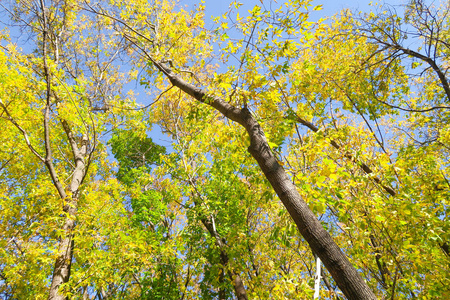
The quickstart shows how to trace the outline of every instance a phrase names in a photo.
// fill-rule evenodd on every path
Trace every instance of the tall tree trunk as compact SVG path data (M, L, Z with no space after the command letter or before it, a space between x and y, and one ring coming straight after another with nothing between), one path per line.
M68 124L64 121L62 121L63 126L72 148L73 156L75 164L75 169L73 173L70 188L71 197L66 196L63 210L66 216L63 228L64 230L64 235L61 239L58 249L58 253L53 272L51 285L48 300L61 300L66 299L60 292L60 285L69 282L74 245L73 236L74 238L73 230L75 227L79 196L79 189L85 175L86 169L86 164L85 160L87 153L87 148L88 140L86 135L83 136L81 147L79 149Z
M300 232L310 246L312 250L322 261L342 291L348 299L362 299L366 300L377 299L367 284L327 232L302 198L282 167L273 154L263 132L262 128L246 107L240 109L217 97L207 95L203 90L185 81L163 64L155 61L149 57L156 67L169 79L172 84L197 100L216 109L229 119L239 123L245 128L249 135L251 142L248 150L258 163L265 176L269 181L296 224Z
M224 268L227 267L229 268L228 264L229 262L229 257L225 249L225 239L220 237L216 230L212 222L209 218L202 218L201 220L204 225L207 229L209 231L210 235L214 237L217 245L218 245L220 253L220 257L221 263ZM228 270L228 275L233 285L237 299L240 300L246 300L248 299L245 287L239 274L233 270Z
M67 299L60 292L59 287L60 289L61 284L68 282L70 277L71 265L72 258L74 245L72 232L75 226L75 219L77 207L76 208L78 199L72 197L71 201L66 201L66 206L70 207L68 210L64 209L64 211L67 215L63 228L65 233L65 235L61 240L59 244L58 251L58 255L55 263L53 272L51 285L48 299L56 300L60 300Z
M69 142L72 151L75 168L73 173L68 196L58 177L53 162L52 150L50 140L50 127L49 123L50 117L50 110L52 99L57 96L51 87L52 75L49 69L47 60L48 54L47 43L49 43L49 26L47 18L48 11L43 0L40 0L42 35L42 48L44 75L46 82L46 104L44 112L44 133L46 156L43 160L50 174L52 181L58 192L64 204L63 208L66 218L63 225L64 235L59 242L57 258L56 257L48 299L55 300L62 300L66 298L60 291L60 286L69 281L72 261L74 244L73 237L73 229L75 228L79 194L79 188L85 176L86 166L85 160L87 153L88 138L86 134L82 136L81 147L79 147L69 125L66 120L60 120ZM56 65L58 60L58 53L54 54Z
M231 271L229 271L230 280L231 279L233 280L233 284L235 291L236 297L237 295L238 300L246 300L248 299L245 287L244 286L243 282L239 274L237 273L231 274ZM234 281L233 279L232 277L234 277Z
M219 235L215 227L213 217L202 217L201 221L210 234L215 240L216 245L219 247L220 255L220 260L223 267L220 275L221 283L224 278L225 267L229 269L229 257L226 251L226 240ZM248 299L245 287L239 273L233 270L228 270L228 275L233 285L235 292L235 294L238 300L246 300ZM189 178L189 183L193 186L196 191L195 182ZM198 201L194 200L195 206L202 206ZM219 299L221 299L222 290L220 290L219 295ZM200 199L202 198L200 194L197 195Z

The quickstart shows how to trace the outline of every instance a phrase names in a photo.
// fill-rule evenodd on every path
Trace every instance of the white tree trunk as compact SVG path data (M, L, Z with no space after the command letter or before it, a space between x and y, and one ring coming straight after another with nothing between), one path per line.
M317 255L316 260L316 271L314 293L314 299L318 299L319 297L320 286L321 276L321 261L319 257Z

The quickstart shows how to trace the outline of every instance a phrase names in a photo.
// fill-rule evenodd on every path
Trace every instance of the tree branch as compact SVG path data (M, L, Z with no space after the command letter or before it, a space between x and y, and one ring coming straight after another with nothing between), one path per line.
M38 152L33 146L30 141L27 133L12 117L7 108L4 104L2 100L0 98L0 106L6 114L7 115L7 119L18 129L19 129L23 136L24 136L25 142L28 147L35 156L41 161L45 163L45 158L40 154Z

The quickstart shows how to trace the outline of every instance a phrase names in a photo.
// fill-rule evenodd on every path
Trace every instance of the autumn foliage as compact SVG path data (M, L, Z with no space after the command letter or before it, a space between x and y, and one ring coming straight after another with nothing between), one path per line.
M450 168L450 87L448 74L450 45L450 4L415 0L401 6L373 5L370 13L344 11L316 22L315 13L323 8L308 1L261 1L249 8L235 1L221 17L205 16L205 2L188 6L174 1L119 1L16 1L1 6L6 25L0 33L0 239L0 299L311 299L318 296L323 299L445 299L450 297ZM324 265L319 273L317 263Z

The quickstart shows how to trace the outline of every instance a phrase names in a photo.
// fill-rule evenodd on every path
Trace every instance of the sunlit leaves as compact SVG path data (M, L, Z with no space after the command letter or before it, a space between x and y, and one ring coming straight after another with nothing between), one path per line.
M233 298L233 282L228 274L241 274L250 299L312 298L314 257L247 151L249 141L243 129L173 87L153 65L152 59L165 64L183 79L240 108L247 107L263 129L270 146L307 203L380 298L445 297L448 289L449 202L449 116L443 84L424 60L397 55L397 49L385 50L387 40L408 42L414 36L401 29L405 23L423 33L431 28L419 23L424 13L409 4L406 17L387 11L358 20L347 11L327 21L309 22L308 14L323 7L303 0L257 5L246 11L235 1L228 12L216 18L216 30L205 30L204 2L191 11L171 1L110 1L97 6L70 1L48 8L52 38L46 59L50 73L51 99L50 142L57 171L65 187L73 175L72 151L60 121L67 121L79 144L82 134L89 135L89 162L79 195L74 262L70 281L62 286L64 292L76 298L85 293L109 293L116 298L162 299L166 298L207 299L223 294ZM0 151L1 264L2 292L21 298L42 298L46 293L65 214L61 213L62 200L58 197L43 163L30 150L22 131L26 131L30 145L41 155L45 155L42 112L47 86L39 43L34 46L38 51L23 56L19 48L6 41L0 53L0 99L10 115L0 108L3 147ZM448 20L432 19L440 31L435 50L438 66L447 67ZM43 36L30 6L17 7L17 15L31 22L30 33L38 40ZM168 152L148 137L151 128L162 129ZM142 86L125 91L128 80L138 80ZM333 288L322 289L321 297L333 298ZM382 185L391 185L395 195L386 192ZM422 38L430 46L431 34ZM419 45L421 53L432 53ZM15 119L22 130L10 122Z

